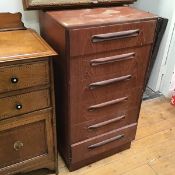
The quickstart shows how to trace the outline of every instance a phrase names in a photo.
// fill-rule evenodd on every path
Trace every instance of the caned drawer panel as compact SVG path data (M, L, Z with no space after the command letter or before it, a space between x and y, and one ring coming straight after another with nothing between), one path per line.
M22 118L19 120L14 120L13 118L9 120L3 121L0 122L0 173L3 168L9 166L13 165L17 163L23 163L23 164L28 160L33 161L47 159L50 160L53 156L53 149L51 145L53 142L51 126L51 114L49 113L40 113L36 114L32 114L31 116L26 116Z
M156 20L152 20L148 21L142 22L124 23L115 25L111 25L98 27L86 28L76 29L72 29L70 32L70 54L71 56L75 56L87 54L103 52L110 51L123 48L137 46L142 46L148 44L153 43L155 30L156 26Z
M127 111L134 108L139 106L140 105L140 101L142 94L142 89L136 88L138 89L130 89L132 90L124 89L119 89L114 85L112 85L114 86L97 89L91 89L93 90L86 89L80 90L75 93L71 93L71 97L70 101L71 107L70 109L71 119L75 124L80 123L87 121L89 121L93 119L98 118L98 116L102 118L108 115L117 114L120 112Z
M0 104L1 108L0 113L0 119L4 119L9 117L26 113L41 109L43 109L49 107L51 104L50 100L49 89L45 89L43 90L35 91L18 95L8 97L0 98Z
M127 88L129 89L135 87L142 87L144 83L144 79L147 66L149 62L151 47L151 45L138 48L124 49L118 51L88 56L84 56L71 59L70 63L71 75L70 74L71 80L71 84L73 88L78 89L81 87L79 86L87 85L83 88L87 88L96 89L106 87L114 84L120 89Z
M136 126L136 124L133 124L119 130L114 130L110 132L98 136L91 139L90 139L71 145L72 153L72 163L75 163L86 159L94 157L92 156L97 156L107 151L109 151L113 149L118 149L116 148L131 141L135 138Z
M78 124L72 126L71 132L71 136L72 140L71 143L76 143L80 141L88 139L104 133L107 132L120 128L133 123L136 123L138 118L139 112L140 111L136 108L133 110L119 112L118 114L107 115L103 118L100 117L102 116L98 116L93 120L86 122Z
M35 63L34 62L23 64L19 64L10 66L2 67L0 69L0 93L15 90L32 87L35 86L44 85L49 83L49 68L48 61L43 61Z

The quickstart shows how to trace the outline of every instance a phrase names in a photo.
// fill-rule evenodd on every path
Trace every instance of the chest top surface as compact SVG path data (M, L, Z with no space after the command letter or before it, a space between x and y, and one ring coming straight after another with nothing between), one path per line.
M4 31L0 32L0 62L2 62L18 60L30 58L35 58L49 56L56 55L56 54L51 47L49 47L47 43L40 37L38 35L35 31L29 29L27 30L20 30L8 31Z
M132 22L142 20L140 21L155 19L157 18L157 16L150 13L139 10L134 8L128 7L111 7L107 8L102 8L84 9L76 10L56 11L50 11L46 13L53 18L56 21L63 26L67 28L84 27L99 25L112 24L117 23Z

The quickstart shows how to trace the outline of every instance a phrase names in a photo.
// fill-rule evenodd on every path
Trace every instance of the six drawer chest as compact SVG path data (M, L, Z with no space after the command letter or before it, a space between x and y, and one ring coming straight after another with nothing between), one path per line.
M71 171L98 160L104 157L129 148L133 139L134 141L142 98L150 62L155 37L157 22L157 16L131 7L124 6L122 7L112 7L98 8L80 9L60 11L52 11L40 12L40 20L41 34L45 39L55 50L59 52L59 57L54 59L55 92L56 94L56 113L58 117L58 140L59 150L68 167Z

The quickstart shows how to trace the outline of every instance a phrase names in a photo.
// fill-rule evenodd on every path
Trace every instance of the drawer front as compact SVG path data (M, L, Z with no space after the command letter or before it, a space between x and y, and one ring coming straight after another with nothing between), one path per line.
M137 46L141 46L153 43L156 25L156 20L151 20L151 21L127 23L122 24L97 27L78 29L72 29L70 32L70 55L73 56L83 55L87 54L104 52L109 51L115 50L123 48Z
M0 100L0 106L3 107L0 111L0 119L4 119L9 117L22 114L27 113L41 109L43 109L48 107L51 105L50 98L49 90L47 89L43 89L45 90L41 90L23 94L13 96L2 98Z
M78 90L81 83L87 85L87 88L96 89L106 87L110 85L115 84L119 89L128 88L128 89L138 87L142 87L144 83L144 79L147 66L149 62L151 47L151 45L138 48L124 49L119 51L95 55L72 58L70 63L71 81L72 87Z
M85 141L74 144L71 146L72 152L72 163L76 163L83 160L90 158L92 158L95 156L97 156L107 151L109 151L113 149L118 149L116 148L131 141L135 138L136 127L136 123L132 125L128 126L120 130L115 130L110 132Z
M49 65L48 61L43 61L35 63L34 62L23 64L15 65L11 66L3 67L0 68L0 93L26 88L32 87L35 86L44 85L49 83Z
M111 85L111 86L100 88L94 89L90 89L82 86L82 87L78 89L74 89L74 87L70 88L71 93L70 94L71 97L70 102L70 111L72 123L76 124L81 123L95 119L99 118L103 118L109 115L116 115L121 112L124 112L137 107L140 106L141 99L142 95L142 89L138 88L124 89L120 89L115 85Z
M31 116L25 117L19 120L7 120L10 122L0 122L0 144L1 142L0 151L0 173L2 168L22 162L23 163L25 163L25 161L30 159L29 163L31 163L31 161L36 161L38 157L41 161L43 156L43 159L48 159L53 158L53 149L51 146L53 143L52 133L51 126L51 114L47 113L43 113L41 114L35 114Z
M101 116L96 117L96 121L95 119L84 123L73 125L71 131L71 136L72 140L71 143L75 143L79 142L83 140L87 140L88 139L96 136L113 130L118 129L127 125L134 123L136 123L138 118L139 112L138 108L133 110L126 111L122 112L117 113L119 114L108 115L103 118L101 118ZM81 136L80 134L81 132Z

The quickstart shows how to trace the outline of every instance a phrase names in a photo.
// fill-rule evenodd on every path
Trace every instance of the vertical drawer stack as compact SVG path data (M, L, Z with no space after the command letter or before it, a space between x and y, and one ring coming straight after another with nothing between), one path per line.
M55 120L54 94L52 70L52 64L51 57L57 54L32 30L19 30L13 31L0 32L1 39L4 41L4 44L1 43L2 50L0 52L0 128L0 173L1 175L21 173L43 168L47 168L52 170L57 171L57 158L56 143ZM19 38L17 41L15 37Z
M70 170L74 170L80 167L122 150L129 148L132 140L134 140L135 136L146 75L148 68L156 29L157 17L151 14L128 7L113 7L109 8L92 9L65 11L64 15L60 12L49 12L41 13L40 17L41 31L46 40L57 50L61 53L60 58L54 60L56 84L62 83L63 86L56 86L56 90L57 98L56 102L58 107L57 113L61 118L59 122L60 136L60 151ZM62 94L57 93L57 89L61 90ZM62 97L62 105L58 99Z

